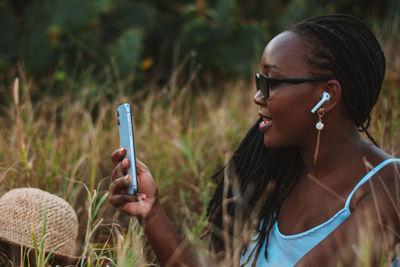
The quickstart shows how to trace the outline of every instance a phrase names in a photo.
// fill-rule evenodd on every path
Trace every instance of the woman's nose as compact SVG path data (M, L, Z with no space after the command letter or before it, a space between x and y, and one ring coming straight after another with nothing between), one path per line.
M261 105L265 104L265 100L260 90L258 90L254 96L253 99L255 104L260 105Z

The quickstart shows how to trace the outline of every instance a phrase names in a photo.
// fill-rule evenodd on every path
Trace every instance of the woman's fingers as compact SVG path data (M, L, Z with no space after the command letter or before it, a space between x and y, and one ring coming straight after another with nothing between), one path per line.
M133 195L121 194L117 194L115 195L111 195L110 200L111 204L118 208L119 207L127 203L136 201L137 199L137 197Z
M109 189L110 195L110 201L115 207L119 207L127 203L134 202L139 202L144 200L147 198L146 194L139 193L135 195L132 195L126 194L126 190L128 187L130 182L130 178L127 174L127 176L118 178L118 179L111 184Z
M128 159L124 159L123 161L116 165L116 166L113 170L111 177L111 180L112 182L122 176L126 175L129 167L130 165L130 163Z
M111 195L118 194L125 194L128 187L129 187L131 179L129 175L127 175L117 179L110 184L109 191Z
M115 167L117 165L122 161L126 154L126 149L124 148L120 148L116 150L111 154L111 159Z
M149 170L147 166L142 162L140 160L136 159L136 168L138 173L150 172L149 171Z

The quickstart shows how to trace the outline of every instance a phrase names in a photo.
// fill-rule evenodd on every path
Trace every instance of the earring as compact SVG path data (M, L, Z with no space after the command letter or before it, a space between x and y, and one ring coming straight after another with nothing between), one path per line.
M317 112L318 116L318 121L315 126L317 130L317 141L314 156L314 166L316 163L319 151L320 141L320 137L321 131L324 127L324 125L322 122L322 117L324 116L325 112L325 108L319 108Z

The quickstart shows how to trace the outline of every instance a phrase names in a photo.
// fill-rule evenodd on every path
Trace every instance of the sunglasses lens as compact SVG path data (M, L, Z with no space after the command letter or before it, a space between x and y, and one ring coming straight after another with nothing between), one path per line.
M269 96L269 89L268 89L269 87L267 78L263 76L259 75L259 89L262 93L264 97L264 98L268 98Z
M256 86L256 90L259 91L260 89L260 76L257 72L255 75L256 80L255 78Z

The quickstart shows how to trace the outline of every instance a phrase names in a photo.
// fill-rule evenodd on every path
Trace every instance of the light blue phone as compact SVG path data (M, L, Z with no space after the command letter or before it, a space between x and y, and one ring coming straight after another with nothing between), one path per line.
M133 130L132 115L131 109L129 104L125 103L117 107L118 121L119 127L120 147L126 148L126 153L125 158L129 158L130 166L127 173L131 175L131 183L126 193L131 195L138 194L138 186L136 168L135 154L134 139Z

